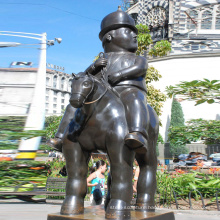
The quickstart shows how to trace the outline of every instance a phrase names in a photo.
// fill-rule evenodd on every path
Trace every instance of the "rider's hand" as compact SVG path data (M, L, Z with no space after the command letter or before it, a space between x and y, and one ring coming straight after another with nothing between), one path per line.
M100 67L105 67L107 64L107 59L105 58L99 58L99 59L95 61L94 66L95 68Z
M108 80L111 85L115 84L121 80L122 76L120 72L115 72L117 73L112 73L112 74L108 76Z

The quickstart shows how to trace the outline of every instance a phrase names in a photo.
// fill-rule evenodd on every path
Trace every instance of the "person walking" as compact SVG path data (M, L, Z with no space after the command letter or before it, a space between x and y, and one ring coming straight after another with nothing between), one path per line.
M89 176L87 179L87 186L92 188L90 199L91 205L99 205L104 202L103 198L105 194L105 188L107 188L106 184L105 183L105 178L104 174L106 170L106 163L102 160L100 160L96 162L96 165L94 170Z

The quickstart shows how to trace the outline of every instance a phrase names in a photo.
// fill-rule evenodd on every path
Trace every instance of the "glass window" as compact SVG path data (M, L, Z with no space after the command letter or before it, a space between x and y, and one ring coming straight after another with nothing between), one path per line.
M46 113L48 113L48 109L46 109Z
M46 89L46 94L49 94L49 89Z
M50 107L49 106L49 103L46 103L46 108Z
M53 108L57 108L57 104L53 104Z
M192 46L192 50L199 50L199 44L192 44L191 48Z
M46 97L46 101L49 101L49 97L47 95Z
M194 10L192 10L188 13L190 17L187 18L187 29L196 29L196 25L195 22L197 21L198 17L198 12Z
M61 97L64 97L66 95L63 93L61 93Z
M207 10L203 12L202 15L201 29L211 29L212 25L212 13L209 11Z
M56 91L53 92L55 97L56 95L57 97L58 92Z
M216 20L215 29L219 30L220 28L220 14L218 14L216 18Z
M64 103L64 99L63 100L62 98L61 103Z
M64 108L64 105L61 105L61 110L65 109Z
M66 78L62 77L61 82L61 88L63 91L64 87L65 79Z
M57 102L57 98L53 98L53 101L56 102Z
M46 85L49 86L50 84L50 78L48 77L46 77Z
M53 110L53 113L56 113L56 110Z
M57 76L54 76L53 79L53 88L57 88Z

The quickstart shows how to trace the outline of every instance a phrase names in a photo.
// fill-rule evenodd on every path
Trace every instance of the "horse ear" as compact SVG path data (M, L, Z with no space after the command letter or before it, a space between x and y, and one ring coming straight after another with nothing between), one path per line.
M77 77L76 76L76 74L72 73L73 78Z

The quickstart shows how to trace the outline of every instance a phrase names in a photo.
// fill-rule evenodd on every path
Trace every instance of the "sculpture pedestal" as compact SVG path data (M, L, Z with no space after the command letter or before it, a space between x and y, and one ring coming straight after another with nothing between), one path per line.
M84 214L78 215L71 215L73 216L65 215L61 215L60 213L50 214L48 216L47 220L105 220L105 213L103 205L99 205L101 206L94 206L86 207L84 210ZM131 210L131 216L130 220L145 220L143 219L150 220L175 220L174 213L172 212L166 212L168 213L158 211L154 212L143 212Z

